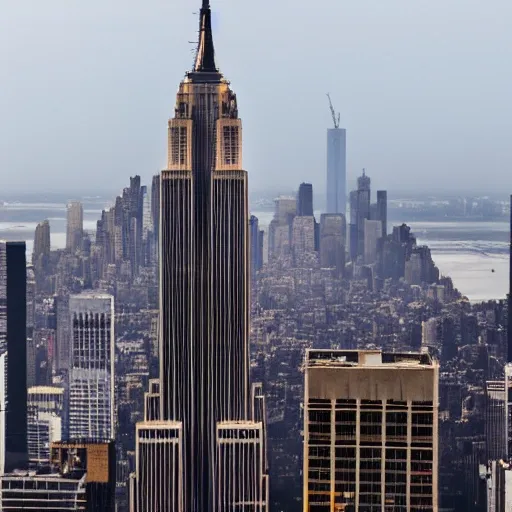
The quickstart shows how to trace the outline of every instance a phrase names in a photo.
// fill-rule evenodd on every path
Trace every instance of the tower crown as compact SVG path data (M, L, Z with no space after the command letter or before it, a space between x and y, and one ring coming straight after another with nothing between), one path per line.
M203 0L200 12L199 37L195 63L193 72L198 72L215 73L218 71L215 64L214 47L211 20L211 12L209 0Z

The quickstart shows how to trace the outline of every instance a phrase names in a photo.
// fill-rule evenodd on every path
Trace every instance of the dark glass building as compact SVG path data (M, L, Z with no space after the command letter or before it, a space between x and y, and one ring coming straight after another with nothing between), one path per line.
M377 192L377 216L376 220L380 220L382 224L382 237L387 236L387 191L381 190Z
M256 274L262 267L263 263L263 253L264 231L259 229L259 223L258 218L253 215L250 218L250 242L251 272L251 276L254 282Z
M312 184L308 183L302 183L299 188L297 199L297 216L314 216L313 205L313 189Z
M6 381L7 389L5 413L5 471L23 467L27 464L27 349L26 344L27 332L26 253L25 242L12 242L0 241L0 355L7 351L6 366Z

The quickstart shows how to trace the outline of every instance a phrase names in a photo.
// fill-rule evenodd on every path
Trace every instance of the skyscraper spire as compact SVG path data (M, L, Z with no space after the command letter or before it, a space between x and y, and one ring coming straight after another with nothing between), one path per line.
M195 72L217 72L214 55L214 47L211 23L211 11L209 3L209 0L203 0L200 12L200 17L199 38L196 59L194 69Z

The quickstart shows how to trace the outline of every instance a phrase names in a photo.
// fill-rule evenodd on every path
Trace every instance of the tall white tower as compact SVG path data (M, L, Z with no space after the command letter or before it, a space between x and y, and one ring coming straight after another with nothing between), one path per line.
M326 200L327 198L326 213L331 214L342 214L346 216L346 130L340 127L340 114L335 112L329 93L327 94L334 125L334 128L327 130L327 178L326 183L327 187Z
M346 130L339 128L327 129L327 209L326 213L333 214L346 214Z

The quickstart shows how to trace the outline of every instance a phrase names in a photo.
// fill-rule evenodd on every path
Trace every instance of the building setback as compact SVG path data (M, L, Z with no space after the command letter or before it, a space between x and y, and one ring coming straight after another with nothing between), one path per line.
M305 371L304 435L304 511L329 512L340 510L417 510L438 512L438 382L439 366L427 353L415 354L384 353L380 351L310 350L306 352Z

